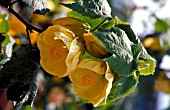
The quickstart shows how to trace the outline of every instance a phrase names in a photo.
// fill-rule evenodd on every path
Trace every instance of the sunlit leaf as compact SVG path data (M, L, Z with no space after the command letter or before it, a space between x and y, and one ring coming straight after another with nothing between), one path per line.
M3 34L3 35L5 38L5 39L1 44L5 49L4 50L4 54L2 60L0 61L0 65L4 64L5 63L11 58L12 54L13 46L15 42L15 40L7 34Z
M128 77L116 77L117 80L113 83L113 85L109 98L111 98L112 101L114 101L118 99L122 98L128 95L132 92L133 92L136 87L136 86L138 82L138 78L136 78L132 75Z
M46 6L46 0L21 0L26 3L34 9L34 13L41 14L45 14L49 12L50 11Z
M144 48L144 46L139 56L139 59L136 61L138 62L140 75L147 75L154 74L155 70L156 64L155 65L156 62L146 51Z
M115 16L116 24L115 26L123 30L123 32L124 30L126 34L132 43L133 42L135 44L141 43L140 42L140 41L138 37L136 36L131 27L129 23L121 21L117 16L116 18Z
M0 33L7 33L9 30L9 24L6 20L7 14L3 14L5 15L0 15L1 22L0 23Z
M129 24L126 22L121 21L117 16L116 18L116 24L115 26L123 30L123 32L124 30L126 34L132 43L133 42L135 44L133 48L132 47L133 52L136 51L137 51L137 52L136 56L134 53L134 59L135 57L137 61L137 63L140 59L145 61L145 64L142 65L145 65L145 68L141 67L144 69L140 69L140 74L143 75L149 75L154 73L156 65L155 64L155 60L148 54L146 50L141 43L139 38L136 36L131 27L130 24ZM141 65L141 64L139 65L138 63L139 68ZM136 48L136 50L133 49ZM140 50L141 48L141 52ZM147 65L149 66L146 66Z
M26 105L28 106L24 106L19 110L32 110L32 109L31 105Z
M33 102L37 92L37 87L35 83L36 82L32 83L30 90L28 93L28 97L27 101L25 101L23 105L26 105L24 106L28 105L32 105Z
M112 17L111 16L111 9L107 1L108 0L79 0L74 3L70 4L63 4L63 3L61 4L69 8L73 9L73 11L75 11L82 14L82 15L87 16L91 18L99 18L101 17L105 19L106 18Z
M155 31L158 32L166 32L168 29L169 28L168 21L159 19L160 18L155 19L157 20L154 25L155 27Z
M69 12L68 15L69 16L80 20L88 24L89 25L91 30L92 30L98 26L103 20L104 19L100 18L92 19L86 16L83 16L82 14L72 11L73 12Z
M0 44L3 46L5 46L12 42L15 42L13 38L12 38L7 34L3 34L3 35L5 38L3 42Z
M109 32L94 32L94 33L105 45L108 50L112 55L109 57L104 59L105 61L109 63L112 69L115 72L119 74L124 75L124 76L129 75L134 71L133 54L131 50L131 47L133 43L129 40L126 34L121 30L117 28L109 30L111 31Z

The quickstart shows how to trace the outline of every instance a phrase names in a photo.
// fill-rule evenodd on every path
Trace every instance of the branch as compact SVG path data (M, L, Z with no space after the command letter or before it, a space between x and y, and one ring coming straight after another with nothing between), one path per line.
M5 8L11 13L17 17L27 28L27 29L31 31L32 30L34 30L40 33L44 31L43 30L38 28L34 26L28 22L15 11L7 4L4 2L0 0L0 5L1 5Z

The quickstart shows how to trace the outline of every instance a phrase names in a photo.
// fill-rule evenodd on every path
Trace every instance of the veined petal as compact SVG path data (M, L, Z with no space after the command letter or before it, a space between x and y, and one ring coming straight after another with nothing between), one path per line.
M55 35L55 32L59 32L60 30L60 29L59 25L53 25L55 26L50 26L47 28L48 29L44 31L43 40L43 42L47 45L52 45L56 44L56 40L54 39Z
M75 38L72 42L70 46L69 52L67 57L66 60L66 64L68 68L67 72L69 73L71 70L75 69L78 64L80 60L81 52L81 47L82 45L80 41L79 43L77 39L79 38Z
M44 32L42 33L38 36L37 43L37 45L41 52L41 50L47 51L45 50L49 50L49 46L47 45L43 42L43 38Z
M44 31L43 40L45 44L50 45L56 44L56 40L60 39L61 40L60 38L64 37L62 36L67 36L71 39L74 39L75 36L74 33L73 33L69 30L59 25L55 25L48 27L46 31ZM58 38L57 38L56 33L60 33L58 34L57 35L59 35Z
M102 95L97 99L94 99L90 101L92 102L94 107L97 107L104 99L106 104L107 95L108 96L110 92L112 87L112 83L114 78L114 76L108 63L106 63L107 65L107 69L105 75L105 79L107 79L103 81L105 81L104 84L105 82L105 87L104 87Z
M105 62L101 60L99 61L98 61L91 59L84 59L86 60L82 60L78 66L80 68L86 68L97 73L102 75L103 74L104 74L106 70L106 66Z
M90 70L82 68L76 68L75 70L71 71L71 73L69 75L70 79L74 85L74 93L82 98L89 99L94 99L98 98L101 94L101 92L97 93L96 91L103 91L104 85L102 81L103 81L102 79L102 75L97 74L94 72Z
M107 69L105 74L105 78L106 78L108 82L108 86L106 90L106 96L108 96L112 87L112 83L114 79L114 73L112 73L112 71L108 63L106 61Z
M60 25L59 24L60 30L60 31L66 35L67 36L68 36L73 39L75 38L75 34L73 32L66 28Z
M53 57L47 58L41 54L41 58L40 63L45 71L55 76L62 77L66 76L66 73L67 67L64 61L65 61L66 55L63 55L63 57L58 59L57 59Z
M54 39L57 40L59 39L62 40L67 47L68 48L69 48L71 43L73 39L64 34L65 33L59 32L55 32L55 36Z

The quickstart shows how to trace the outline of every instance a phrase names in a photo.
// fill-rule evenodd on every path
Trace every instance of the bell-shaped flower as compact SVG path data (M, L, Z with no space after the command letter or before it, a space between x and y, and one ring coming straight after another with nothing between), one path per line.
M112 87L112 83L114 78L114 75L111 70L108 64L106 63L102 60L96 61L98 60L88 59L84 59L86 60L81 60L77 67L69 74L69 77L73 84L73 89L75 94L80 97L84 99L89 100L95 107L99 105L101 102L106 101L108 94L109 94Z
M78 38L75 37L74 33L67 29L59 25L55 25L48 27L44 32L39 35L37 42L38 47L40 51L40 58L41 56L40 63L45 71L51 74L59 77L63 77L68 75L70 70L74 69L79 61L81 53L81 44L82 43L78 42ZM71 68L73 69L70 69Z

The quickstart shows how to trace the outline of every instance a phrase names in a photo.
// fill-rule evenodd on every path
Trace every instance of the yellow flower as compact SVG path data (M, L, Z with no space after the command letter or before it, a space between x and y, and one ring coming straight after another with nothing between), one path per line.
M67 76L72 69L74 69L79 61L79 58L81 54L81 44L82 43L78 42L78 38L75 38L75 37L74 33L73 33L67 29L59 25L54 25L49 27L47 27L49 28L39 35L37 42L38 47L40 50L40 55L41 57L40 62L45 71L46 71L51 74L56 76L61 77Z
M101 102L105 100L110 92L111 88L112 88L112 84L114 77L114 76L108 64L101 60L102 61L98 61L91 59L84 59L86 60L81 60L81 61L78 65L69 75L69 77L73 84L74 89L74 93L78 96L85 99L89 100L95 107L99 105Z
M0 24L3 20L2 17L1 19L0 17Z
M10 15L8 21L10 25L9 35L13 37L15 38L13 39L15 39L16 42L14 43L18 44L22 44L22 39L16 38L15 37L16 36L21 35L19 34L27 35L26 32L26 28L24 24L14 16L12 15ZM34 31L32 32L34 33L30 33L30 39L32 44L35 44L37 42L37 38L39 34L38 32Z
M107 51L105 46L96 36L91 33L87 33L86 35L86 32L83 36L84 39L87 52L89 53L93 56L98 58L102 58L107 55L108 51Z
M56 24L57 24L62 26L68 29L73 32L76 36L81 37L82 37L82 35L90 30L90 27L86 24L81 21L80 20L69 17L63 17L65 18L60 18L53 21L54 26Z
M164 71L160 71L158 77L157 78L154 86L155 90L160 91L165 93L170 94L170 79L168 79L165 72Z
M157 37L148 37L150 38L146 38L143 43L145 48L148 48L154 51L157 51L162 50L162 49L159 38Z
M11 36L15 36L19 34L26 34L26 28L24 24L14 16L12 15L10 15L8 21L10 25L10 29L9 33Z

